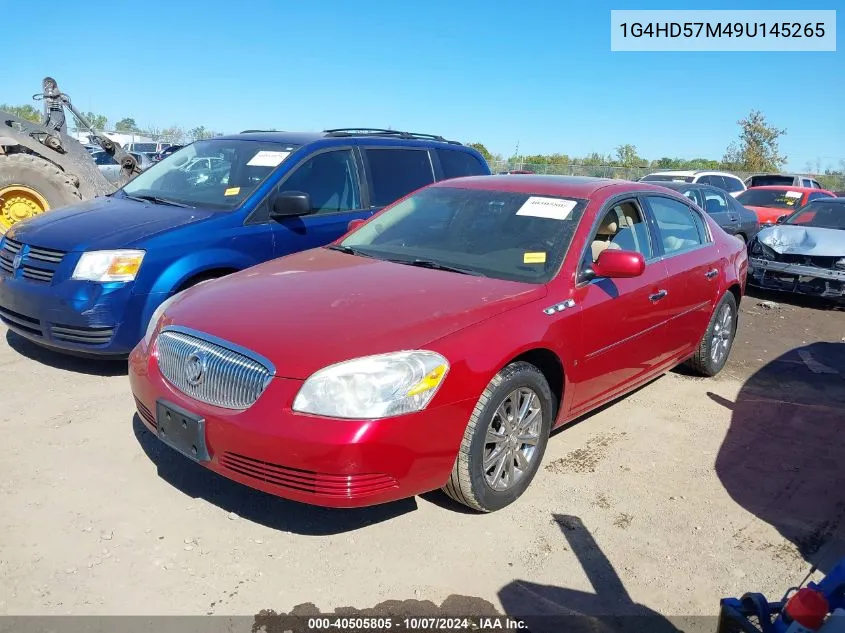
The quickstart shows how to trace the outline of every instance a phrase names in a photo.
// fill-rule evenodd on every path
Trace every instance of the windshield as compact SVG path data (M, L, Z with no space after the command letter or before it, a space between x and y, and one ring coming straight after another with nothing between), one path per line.
M145 153L150 152L157 152L157 147L156 143L132 143L131 146L132 151Z
M667 174L651 174L642 178L641 181L664 182L685 182L692 183L695 177L690 176L683 176Z
M585 200L500 191L437 187L429 187L418 192L379 215L343 240L339 246L370 257L432 267L453 267L465 272L499 279L535 283L547 283L558 271L586 206Z
M795 213L784 222L791 225L795 224L803 226L821 228L845 230L845 204L841 203L833 203L819 200L811 202L801 210Z
M298 146L273 142L259 142L243 140L210 139L193 143L173 153L153 165L129 182L122 190L127 196L154 198L185 205L201 207L214 210L232 210L240 205Z
M743 206L751 206L794 210L801 206L800 202L804 194L798 191L763 189L749 189L741 193L736 198Z

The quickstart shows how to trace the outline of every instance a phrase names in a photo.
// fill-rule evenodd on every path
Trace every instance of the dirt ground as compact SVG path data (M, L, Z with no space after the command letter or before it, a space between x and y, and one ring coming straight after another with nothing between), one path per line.
M745 297L740 328L730 363L718 378L706 381L675 371L553 436L540 472L522 500L501 512L481 516L463 512L437 493L399 503L355 511L326 510L283 501L234 484L191 463L156 441L136 419L123 365L69 359L42 351L0 328L0 597L1 614L255 614L267 608L281 613L307 602L324 612L343 607L368 608L386 600L444 601L451 596L477 597L508 613L566 610L594 613L716 614L720 598L759 590L774 599L803 578L813 563L823 571L844 552L845 470L840 467L845 435L845 312L776 296Z

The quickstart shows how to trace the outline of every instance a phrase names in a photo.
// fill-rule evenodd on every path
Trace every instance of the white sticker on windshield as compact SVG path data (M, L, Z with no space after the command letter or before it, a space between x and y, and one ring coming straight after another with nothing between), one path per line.
M290 155L290 152L284 151L260 151L246 164L250 166L276 167Z
M565 220L569 215L576 205L577 201L563 199L532 196L525 202L519 210L516 215L527 216L559 220Z
M801 198L803 194L799 192L789 191L788 191L783 195L788 198Z

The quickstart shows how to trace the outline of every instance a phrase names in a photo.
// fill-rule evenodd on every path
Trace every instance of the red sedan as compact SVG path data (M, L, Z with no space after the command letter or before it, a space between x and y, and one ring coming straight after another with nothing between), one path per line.
M789 215L812 200L823 197L835 197L832 192L821 189L776 185L778 186L763 186L750 188L736 196L736 200L756 214L761 225L776 224L780 217Z
M485 176L450 180L421 189L376 215L332 245L281 258L192 288L168 300L151 320L150 330L130 356L130 379L141 419L162 441L223 476L278 496L318 505L345 507L372 505L442 488L450 497L480 511L496 511L520 497L538 471L550 431L630 391L686 360L700 375L713 376L725 365L734 339L747 270L746 249L682 195L650 183L550 176ZM281 193L273 205L278 213L300 214L309 208L301 193Z

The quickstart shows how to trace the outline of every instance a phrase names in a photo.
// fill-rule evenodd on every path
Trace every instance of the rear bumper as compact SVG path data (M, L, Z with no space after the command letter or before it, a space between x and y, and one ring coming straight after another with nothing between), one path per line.
M470 400L443 405L417 413L379 420L341 420L292 412L291 406L302 381L275 377L254 405L244 411L230 411L198 402L172 387L160 374L155 358L149 355L143 341L129 356L129 377L140 419L148 430L157 435L156 411L159 400L180 408L204 419L204 439L209 459L198 463L231 480L276 496L314 505L343 508L368 506L410 497L443 486L448 480L469 418L476 403Z
M798 264L780 262L756 258L750 258L748 284L765 289L785 291L828 298L845 298L845 270L838 270Z
M143 315L148 301L154 297L147 295L134 295L132 284L103 284L73 280L45 283L0 274L0 322L19 335L37 344L60 352L93 357L126 357L144 333Z

